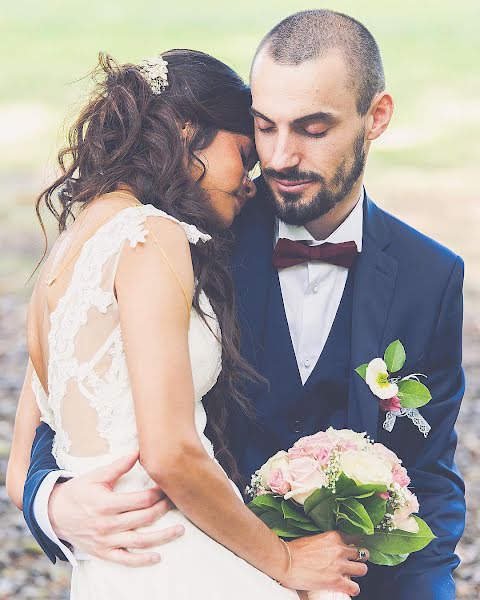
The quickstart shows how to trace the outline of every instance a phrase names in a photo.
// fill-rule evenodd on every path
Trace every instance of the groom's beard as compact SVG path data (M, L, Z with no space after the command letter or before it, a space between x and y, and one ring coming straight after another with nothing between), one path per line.
M307 180L321 183L321 190L307 203L301 203L302 194L285 192L278 195L271 188L266 178L267 198L271 204L274 212L279 219L291 225L302 226L328 213L349 194L353 186L362 174L364 170L366 160L365 143L364 139L365 131L363 127L354 141L351 154L342 161L331 180L327 182L324 177L317 173L302 172L295 168L287 171L278 172L268 168L262 170L264 175L294 181L303 181Z

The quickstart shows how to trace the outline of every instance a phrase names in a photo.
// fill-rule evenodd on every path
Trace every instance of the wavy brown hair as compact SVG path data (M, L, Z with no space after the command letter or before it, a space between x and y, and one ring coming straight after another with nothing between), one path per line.
M231 68L209 55L193 50L171 50L161 55L168 63L168 87L159 95L154 94L135 64L119 64L106 54L99 54L99 64L92 74L96 85L89 101L69 131L67 144L57 156L62 174L37 198L36 209L44 234L45 230L41 216L41 208L44 203L57 220L61 233L79 210L99 196L115 190L119 184L127 184L142 203L150 203L180 220L191 223L213 236L211 242L191 246L194 273L197 281L192 306L202 314L199 304L199 294L205 290L219 321L222 333L222 371L216 385L210 393L206 407L209 419L209 428L216 450L216 456L232 478L241 481L235 461L228 448L225 434L229 402L236 402L250 418L254 414L242 390L245 381L260 378L239 353L239 329L236 321L233 283L225 260L230 240L229 232L219 230L208 196L191 174L192 163L198 163L205 175L206 167L196 154L210 144L221 129L253 137L253 123L249 111L251 104L250 89ZM192 134L187 141L182 135L181 127L189 122Z

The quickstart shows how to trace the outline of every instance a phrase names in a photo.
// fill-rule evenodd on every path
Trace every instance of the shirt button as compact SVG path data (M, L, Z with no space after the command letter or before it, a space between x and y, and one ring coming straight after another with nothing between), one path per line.
M316 294L317 294L319 290L318 286L314 286L313 289L313 293Z
M308 368L309 368L311 363L309 359L305 359L304 364L305 367Z

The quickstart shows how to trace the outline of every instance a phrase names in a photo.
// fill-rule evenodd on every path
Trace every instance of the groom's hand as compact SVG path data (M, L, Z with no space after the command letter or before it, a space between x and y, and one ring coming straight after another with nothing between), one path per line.
M133 467L138 458L138 453L121 458L110 464L55 486L49 501L49 518L55 532L59 538L72 544L75 548L94 556L128 566L144 566L161 560L159 553L147 551L140 553L127 552L126 548L147 549L151 547L169 542L183 535L184 530L181 525L147 533L140 533L133 530L153 523L168 512L173 505L158 487L136 492L118 493L113 490L116 481Z

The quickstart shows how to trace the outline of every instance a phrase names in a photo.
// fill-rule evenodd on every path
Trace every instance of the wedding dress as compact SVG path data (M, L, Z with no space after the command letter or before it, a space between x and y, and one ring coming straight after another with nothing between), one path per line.
M125 243L133 247L146 241L148 234L147 217L165 218L179 223L191 244L211 239L192 225L180 222L151 205L140 205L121 209L85 242L76 260L70 280L53 310L47 311L48 333L48 397L34 372L32 384L43 420L56 432L52 451L60 468L82 474L136 450L138 446L133 400L122 342L118 307L114 291L115 274ZM138 531L151 531L177 524L185 525L185 535L170 543L157 548L163 558L160 563L138 568L126 567L77 552L78 566L73 567L71 600L244 600L248 598L275 600L297 600L297 593L284 588L208 536L175 508L153 524ZM195 417L198 433L208 454L214 461L214 449L204 433L207 421L202 398L215 384L221 369L221 345L215 335L220 336L220 328L207 296L202 292L199 304L206 315L213 333L193 308L190 315L189 346L195 393ZM134 468L119 480L115 489L120 492L135 491L152 487L156 484L137 461ZM62 258L62 240L58 239L59 249L53 260L54 265Z

